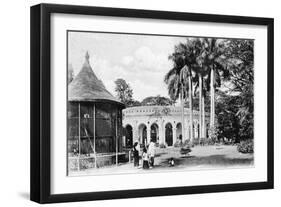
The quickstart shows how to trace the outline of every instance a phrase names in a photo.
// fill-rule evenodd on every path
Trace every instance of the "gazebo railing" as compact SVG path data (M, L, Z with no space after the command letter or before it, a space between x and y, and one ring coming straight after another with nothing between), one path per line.
M68 159L68 169L71 171L82 170L94 168L98 168L106 166L115 165L113 164L118 165L118 163L122 163L129 162L131 161L131 156L129 151L127 152L122 152L114 153L116 152L108 153L98 153L95 155L94 153L87 155L73 155L73 153L69 154ZM121 157L125 156L124 157L124 158Z

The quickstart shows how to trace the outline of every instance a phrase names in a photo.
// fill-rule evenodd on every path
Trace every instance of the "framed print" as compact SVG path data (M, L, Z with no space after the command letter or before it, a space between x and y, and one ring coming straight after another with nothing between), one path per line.
M112 8L44 4L31 6L31 200L41 203L63 202L187 194L273 188L273 93L273 19L269 18L233 16Z

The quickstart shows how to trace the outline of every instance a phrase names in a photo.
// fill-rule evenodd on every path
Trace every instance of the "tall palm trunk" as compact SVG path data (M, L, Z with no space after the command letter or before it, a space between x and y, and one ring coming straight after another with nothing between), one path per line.
M213 128L215 123L215 91L214 80L215 78L214 67L212 67L211 72L210 91L211 89L211 110L210 108L211 115L210 120L211 118L210 123L210 127Z
M202 76L199 72L199 131L198 138L201 139L202 137Z
M192 90L193 92L192 87L192 78L191 69L189 69L189 77L188 75L189 82L188 80L189 84L189 99L190 107L189 105L190 110L189 115L190 113L190 140L192 143L194 138L193 131L193 99Z
M206 138L206 132L205 125L206 127L205 122L205 98L203 94L202 99L202 118L203 118L202 122L202 126L201 133L203 138Z
M183 88L183 84L181 84L181 98L180 96L181 100L181 108L182 112L181 116L182 122L182 138L183 140L181 141L185 141L186 137L185 136L185 129L184 125L185 127L184 120L184 96L183 92L184 92Z

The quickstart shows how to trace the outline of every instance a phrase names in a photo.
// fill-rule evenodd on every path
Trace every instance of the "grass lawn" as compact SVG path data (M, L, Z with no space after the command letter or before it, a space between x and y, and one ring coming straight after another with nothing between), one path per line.
M168 170L192 170L215 169L240 168L253 167L254 163L254 154L242 154L237 151L236 146L228 145L220 145L218 146L197 146L193 148L189 155L185 156L180 154L180 148L166 148L162 149L158 148L156 151L155 162L154 168L148 170L144 170L141 168L137 168L133 167L133 163L129 163L104 167L96 169L90 169L72 172L70 172L69 176L94 175L114 174L129 173L139 173L156 172ZM175 166L170 168L168 161L172 156L175 162Z

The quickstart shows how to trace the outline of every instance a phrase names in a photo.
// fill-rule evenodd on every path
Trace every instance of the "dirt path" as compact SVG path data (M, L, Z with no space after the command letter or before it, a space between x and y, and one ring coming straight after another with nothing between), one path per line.
M192 170L215 169L240 168L250 167L254 166L254 154L243 154L238 152L235 146L227 146L197 146L193 148L191 153L187 156L181 155L178 148L157 149L156 153L155 162L155 167L151 169L145 170L141 168L137 168L133 167L133 163L121 164L117 166L116 165L95 169L90 169L72 172L71 171L70 176L93 175L117 174L130 173L141 173L162 172L166 170ZM168 161L172 156L175 161L175 166L170 168Z

